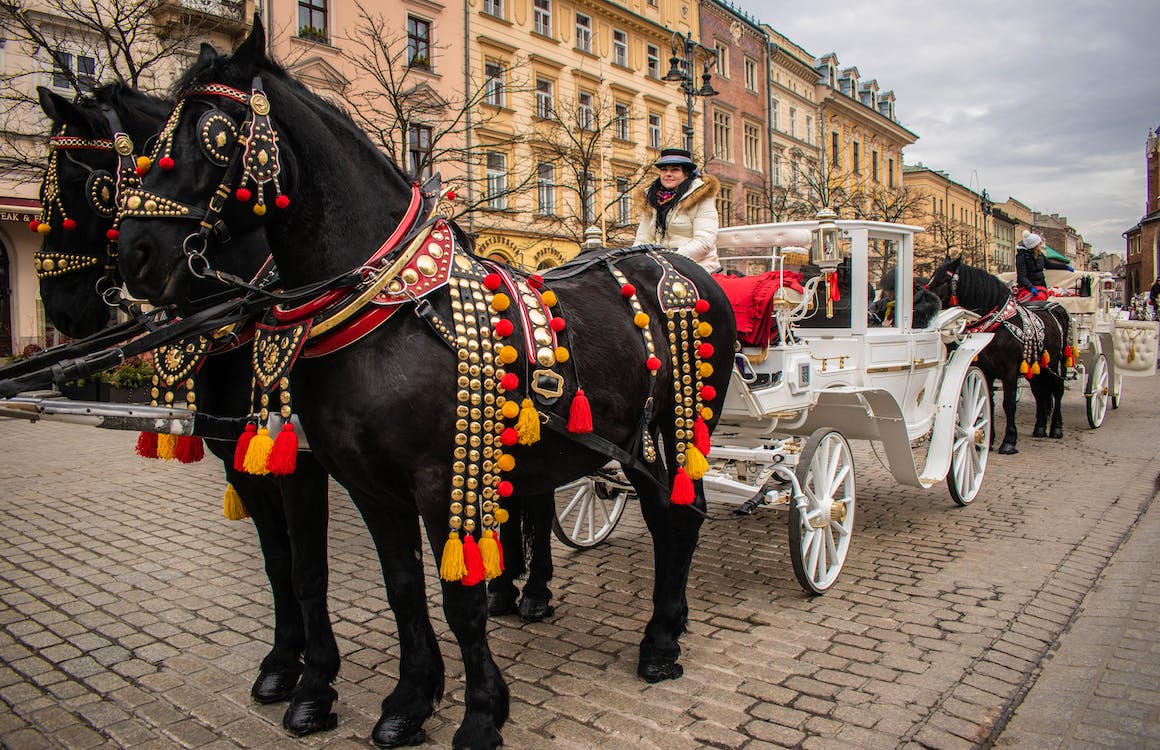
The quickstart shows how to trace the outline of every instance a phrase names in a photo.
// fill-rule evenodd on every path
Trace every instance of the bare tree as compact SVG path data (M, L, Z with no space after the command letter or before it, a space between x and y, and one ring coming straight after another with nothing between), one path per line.
M942 214L928 214L925 222L926 232L915 236L915 271L917 276L920 271L929 275L945 258L962 256L963 261L978 268L987 268L987 245L985 232L980 228Z
M857 183L852 173L836 171L830 166L824 165L812 158L803 160L801 150L795 150L790 170L789 185L773 187L770 192L770 209L776 221L812 220L821 208L831 208L842 218L853 218L856 214L856 206L860 199L859 194L847 186Z

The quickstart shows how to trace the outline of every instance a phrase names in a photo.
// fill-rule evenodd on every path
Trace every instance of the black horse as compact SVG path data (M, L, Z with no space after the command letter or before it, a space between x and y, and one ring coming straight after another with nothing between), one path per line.
M999 451L1003 455L1017 453L1015 415L1018 378L1027 377L1036 402L1034 437L1063 438L1061 404L1065 387L1066 361L1070 355L1070 316L1061 305L1049 302L1023 305L1016 302L1008 286L990 273L967 265L957 258L947 260L934 271L928 289L938 295L944 306L960 305L981 316L974 329L994 332L994 339L979 355L977 363L988 381L994 411L993 393L995 379L1003 384L1006 430Z
M52 154L40 192L45 210L33 229L46 224L42 248L36 255L41 292L47 316L66 336L81 337L98 332L106 325L121 283L115 264L115 221L117 184L134 182L136 161L132 150L157 134L174 102L152 97L119 82L102 86L73 103L44 88L39 88L40 105L52 122ZM339 667L339 654L328 615L326 545L328 476L306 452L300 455L295 473L278 479L251 475L234 469L234 444L211 439L207 447L223 461L228 482L235 488L258 533L274 598L274 641L253 685L252 698L263 704L292 699L284 718L285 728L298 735L334 727L335 718L330 710L336 696L331 686ZM198 408L209 415L241 415L249 412L251 346L245 345L209 356L194 376ZM252 275L269 257L264 236L258 232L232 240L230 266L239 273ZM129 141L116 140L118 133L128 136Z
M203 53L178 84L179 103L157 152L173 159L174 169L147 173L140 192L122 204L120 270L132 292L164 304L182 299L191 274L185 250L199 250L198 227L211 219L226 222L234 233L265 228L287 290L314 289L308 300L276 307L278 342L305 339L329 353L298 358L292 370L294 408L319 460L348 489L375 541L400 639L400 676L371 737L380 746L412 745L425 737L422 726L443 694L444 665L427 611L418 514L440 565L445 617L460 646L466 674L466 714L453 740L456 748L495 748L508 713L508 690L486 642L487 603L481 578L498 572L493 526L507 515L502 503L509 494L546 497L557 486L590 473L616 456L635 486L656 549L653 612L640 647L638 674L651 681L681 676L679 637L688 623L687 580L704 508L702 451L728 385L736 326L723 291L694 263L680 256L621 251L540 277L514 278L466 253L456 228L443 222L417 226L420 189L339 110L312 93L265 56L265 32L256 17L251 35L231 57ZM220 117L232 124L242 143L219 154L207 153L199 124ZM195 263L218 262L211 252Z

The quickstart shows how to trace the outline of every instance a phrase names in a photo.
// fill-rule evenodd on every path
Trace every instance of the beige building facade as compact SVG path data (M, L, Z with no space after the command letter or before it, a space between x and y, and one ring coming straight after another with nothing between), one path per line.
M950 179L946 173L919 164L904 166L907 191L916 196L905 218L905 223L922 226L927 230L915 237L915 275L928 275L947 257L961 256L969 265L994 273L992 233L990 217L984 208L989 206L978 193Z

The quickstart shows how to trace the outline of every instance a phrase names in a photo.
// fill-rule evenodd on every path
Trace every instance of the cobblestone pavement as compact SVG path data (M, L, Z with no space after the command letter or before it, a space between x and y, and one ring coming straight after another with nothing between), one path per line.
M1159 465L1160 378L1126 381L1124 404L1099 431L1087 429L1078 388L1067 393L1064 440L1031 440L1028 404L1020 410L1020 455L992 455L982 495L966 509L954 506L943 486L926 491L898 487L866 446L857 448L859 500L856 533L843 576L826 596L807 597L794 582L781 510L735 521L726 505L712 503L689 582L690 631L684 640L684 679L650 686L635 678L635 662L651 594L651 547L635 508L606 545L580 554L558 548L557 613L552 622L524 625L505 617L489 624L491 644L512 689L512 715L503 733L508 748L626 748L939 748L1156 747L1160 740L1155 681L1160 669L1160 571L1160 509L1151 508ZM337 683L339 728L304 739L289 738L279 727L283 707L252 705L248 689L271 636L271 602L252 525L221 518L222 468L209 461L191 467L144 461L133 454L134 435L75 426L1 421L0 443L0 737L7 748L365 748L382 699L394 685L399 649L370 540L344 491L332 491L330 604L344 662ZM442 619L432 563L428 587L447 666L447 696L428 724L431 746L447 748L462 713L462 665Z

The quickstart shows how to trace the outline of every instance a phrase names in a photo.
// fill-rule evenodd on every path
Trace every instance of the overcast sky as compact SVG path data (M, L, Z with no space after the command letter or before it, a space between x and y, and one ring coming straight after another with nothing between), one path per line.
M999 203L1013 196L1036 211L1061 214L1093 247L1093 252L1124 252L1122 233L1136 224L1145 211L1145 142L1149 129L1160 126L1160 0L867 0L848 4L788 2L784 0L734 0L743 10L770 25L817 57L835 51L841 67L857 66L862 82L877 79L881 91L894 90L899 123L920 137L903 151L906 165L918 163L947 172L952 180L975 190L984 189Z

